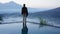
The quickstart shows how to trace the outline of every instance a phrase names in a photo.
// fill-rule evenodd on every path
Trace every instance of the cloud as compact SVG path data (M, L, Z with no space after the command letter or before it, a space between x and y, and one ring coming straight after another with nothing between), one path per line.
M0 0L0 2L4 3L8 2L13 1L19 4L23 5L24 3L29 7L34 7L43 8L47 8L45 7L49 8L56 7L60 7L60 0Z

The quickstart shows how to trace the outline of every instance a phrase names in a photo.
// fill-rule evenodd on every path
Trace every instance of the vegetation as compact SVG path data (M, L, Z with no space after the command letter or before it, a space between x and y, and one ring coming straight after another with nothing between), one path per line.
M39 28L45 26L43 25L47 25L47 24L46 20L40 17L39 20L40 18Z
M41 18L40 19L40 25L46 25L47 23L45 19Z
M4 20L3 19L0 15L0 21Z
M3 19L1 15L0 18L0 24L2 24Z

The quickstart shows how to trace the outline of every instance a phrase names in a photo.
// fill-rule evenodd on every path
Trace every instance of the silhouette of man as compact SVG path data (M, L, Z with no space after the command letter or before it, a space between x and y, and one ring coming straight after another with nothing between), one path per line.
M26 18L28 15L28 11L26 6L25 8L25 4L23 4L22 11L23 19L23 23L22 34L28 34L28 29L26 23Z
M25 5L24 3L22 9L23 21L23 27L26 26L26 18L28 15L28 11L26 6Z
M22 11L22 15L27 17L28 15L28 11L26 6L24 5L26 4L23 4Z

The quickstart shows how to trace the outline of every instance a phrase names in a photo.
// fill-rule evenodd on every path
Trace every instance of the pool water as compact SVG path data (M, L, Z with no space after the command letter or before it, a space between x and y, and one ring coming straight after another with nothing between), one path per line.
M40 27L42 25L31 23L27 22L26 26L27 24L27 26L23 28L23 23L22 22L20 23L14 23L6 24L0 24L0 34L60 34L60 28L57 28L48 26L44 26ZM17 21L21 21L19 20L23 21L22 20L21 18L10 18L8 19L4 19L4 21L5 23L8 22L9 23L10 21L14 21L12 22ZM39 20L35 18L33 19L27 19L28 21L32 21L38 23L39 21ZM52 21L48 22L51 23L51 22ZM60 25L59 24L59 26L60 26Z

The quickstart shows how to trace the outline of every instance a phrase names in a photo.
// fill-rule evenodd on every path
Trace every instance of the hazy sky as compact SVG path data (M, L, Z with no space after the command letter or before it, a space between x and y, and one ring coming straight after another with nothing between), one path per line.
M53 8L60 7L60 0L0 0L0 3L6 3L12 1L17 2L15 3L21 4L21 5L25 3L26 5L26 6L30 7L39 8Z

